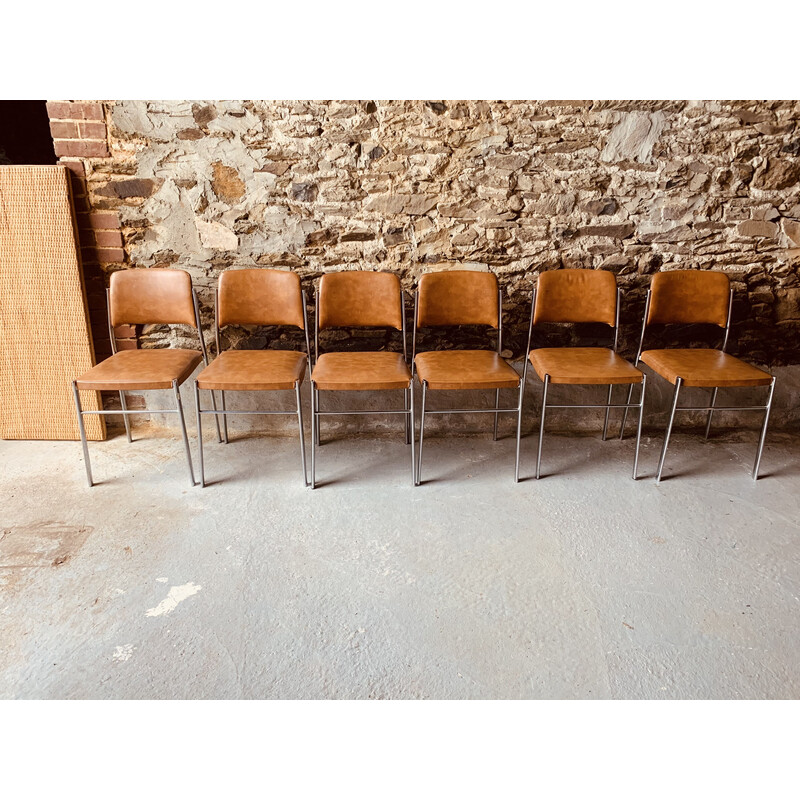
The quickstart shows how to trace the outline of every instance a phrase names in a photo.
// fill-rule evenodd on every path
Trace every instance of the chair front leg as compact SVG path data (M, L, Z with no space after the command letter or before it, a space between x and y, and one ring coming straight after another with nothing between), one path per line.
M495 394L495 412L494 417L493 440L497 442L498 434L498 422L499 414L497 410L499 408L500 394L500 390L501 389L497 388Z
M199 461L200 482L200 486L205 488L204 465L203 440L202 427L202 420L200 398L200 393L196 380L194 383L194 390L196 407L197 429ZM213 389L212 396L213 398Z
M82 444L86 474L89 487L93 487L93 481L89 457L88 446L83 419L83 414L80 401L79 393L76 382L72 382L73 391L77 414L79 431Z
M420 428L419 449L417 466L416 485L421 485L421 469L423 449L426 399L427 385L427 381L422 381L422 390L421 413Z
M226 403L225 394L224 390L220 390L221 400L222 419L223 437L223 441L226 445L229 442L228 437L228 433L227 416L224 412L226 411Z
M550 376L546 374L544 379L540 423L540 427L537 458L536 475L537 481L540 477L540 471L543 440L545 428L545 422L546 402L550 378Z
M712 419L713 411L716 402L718 391L718 386L713 389L710 405L710 408L708 412L704 438L708 441Z
M633 383L629 387L626 400L626 407L624 411L620 431L619 439L622 440L624 437L624 432L628 414L629 409L627 407L631 403L633 391Z
M646 382L646 375L642 375L642 379L640 393L639 414L637 428L637 435L633 471L633 480L637 480L638 476L638 466L643 414Z
M412 376L408 392L410 396L410 406L409 415L407 418L407 428L410 429L411 458L412 466L412 485L417 486L416 474L415 441L416 436L415 423L415 409L414 380Z
M602 440L606 442L607 436L608 425L609 423L610 407L612 399L613 384L609 384L608 390L606 407L605 418L602 436Z
M516 438L515 471L515 483L519 483L520 450L521 440L521 425L523 409L524 391L525 386L524 373L520 380L520 386L518 404Z
M660 482L667 449L676 411L680 389L683 381L679 376L676 380L672 406L665 435L660 458L657 471L656 479L656 483Z
M404 410L407 412L404 418L405 420L405 430L406 442L407 446L411 442L410 435L410 429L408 412L409 410L409 389L404 389Z
M178 413L184 442L190 476L191 487L196 485L194 475L190 447L182 403L178 383L176 379L173 384L176 400L176 409Z
M306 465L306 457L304 437L304 425L301 400L300 385L300 381L298 380L295 385L297 404L297 412L299 429L301 452L301 459L303 475L303 480L304 486L308 486L307 470Z
M766 409L758 446L756 458L752 474L753 480L757 480L768 424L771 408L774 393L775 381L775 377L773 377L770 386Z
M312 419L311 452L310 475L310 488L315 489L315 452L318 439L317 424L318 414L318 410L316 406L317 400L317 394L315 386L312 380L311 385L311 409Z

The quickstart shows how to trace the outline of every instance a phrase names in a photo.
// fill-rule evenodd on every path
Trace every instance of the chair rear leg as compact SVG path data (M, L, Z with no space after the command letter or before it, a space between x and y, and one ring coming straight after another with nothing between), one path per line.
M537 481L540 477L540 471L543 440L545 428L545 422L546 402L550 377L549 375L545 375L543 387L542 403L540 423L540 427L537 458L536 473Z
M498 434L498 422L499 414L497 410L498 408L499 410L500 391L498 387L495 393L495 409L493 435L493 440L497 442Z
M518 402L517 427L516 434L515 472L515 483L519 483L520 452L521 438L521 425L523 408L524 392L524 381L522 377L520 379L520 388Z
M629 409L626 407L624 411L620 431L619 439L622 440L624 437L624 432ZM626 400L626 406L630 404L631 402L633 390L633 383L629 387Z
M126 431L127 439L130 444L133 440L132 439L130 421L127 412L126 400L124 391L120 390L119 393L120 402Z
M311 412L312 416L311 447L310 482L311 489L315 489L315 453L317 441L317 424L318 410L316 406L317 398L316 390L312 381L311 386Z
M221 400L221 410L223 411L222 418L222 424L223 442L227 445L229 441L228 436L227 416L224 412L226 411L226 403L225 394L224 390L220 390Z
M305 445L304 438L304 425L301 400L300 387L300 381L297 381L295 385L297 404L297 410L299 429L301 452L301 459L303 475L303 480L304 486L308 486Z
M184 413L179 388L177 381L173 381L173 387L176 398L176 404L181 426L190 475L191 486L196 486L194 475L191 456L190 446L186 427Z
M708 412L704 438L708 441L712 421L713 409L715 405L718 391L718 387L714 387L710 404L711 408Z
M93 487L93 481L89 457L88 446L83 419L83 414L80 401L79 392L75 381L72 382L73 391L77 414L79 430L82 444L86 474L89 487Z
M683 380L679 376L676 381L672 406L659 461L656 477L656 483L660 483L664 463L675 414L680 390Z
M222 438L220 423L220 414L214 414L215 425L216 425L218 443L222 443L223 439ZM212 407L214 411L218 410L215 391L211 390Z
M416 436L415 425L415 413L414 380L412 376L409 389L410 401L410 407L409 414L407 418L407 426L410 430L411 438L410 442L411 446L412 478L412 485L417 485L416 475L415 440Z
M422 385L421 418L420 425L419 450L417 466L416 485L421 485L421 469L423 449L424 428L425 418L426 395L427 389L427 382L423 380Z
M406 443L407 445L411 443L410 432L409 417L408 413L404 416L405 422L405 429ZM404 409L407 413L409 409L409 389L404 389Z
M768 424L774 392L775 382L775 377L773 377L770 386L765 415L758 446L756 458L752 474L753 479L757 480Z
M199 461L200 483L201 487L205 487L204 466L203 440L202 427L202 421L200 401L200 391L195 381L194 388L196 408L198 445L199 457ZM217 417L216 413L214 416Z
M643 375L641 384L640 395L640 400L638 414L637 435L633 471L633 480L637 480L638 476L638 465L643 415L646 381L646 376Z
M612 399L613 384L610 384L608 390L605 418L602 436L602 440L606 441L607 437L607 433L609 421L610 410L610 406Z

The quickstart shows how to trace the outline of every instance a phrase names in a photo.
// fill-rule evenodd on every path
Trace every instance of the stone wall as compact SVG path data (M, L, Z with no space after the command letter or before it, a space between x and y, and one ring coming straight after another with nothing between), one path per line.
M204 318L210 322L214 284L220 271L231 266L283 267L298 271L311 295L315 279L328 270L363 268L397 271L409 291L422 271L464 265L496 272L504 289L507 355L518 357L524 349L532 279L543 269L585 267L614 270L624 293L621 344L625 354L635 353L646 288L654 271L679 268L722 269L729 273L736 291L732 352L772 367L800 362L800 102L570 101L514 102L491 101L175 102L118 101L99 103L51 103L51 117L75 123L74 135L91 134L91 143L57 144L57 152L85 176L85 213L107 228L86 229L91 255L105 272L121 268L172 266L189 270L198 286ZM139 346L158 345L165 336L184 341L188 334L145 329L139 332ZM436 340L454 344L477 340L474 332L453 332ZM268 347L275 341L239 330L232 338ZM340 333L336 346L364 345L365 340ZM690 331L682 337L700 341L703 331ZM577 341L558 332L553 342ZM74 133L59 123L59 137ZM121 332L134 347L133 331Z

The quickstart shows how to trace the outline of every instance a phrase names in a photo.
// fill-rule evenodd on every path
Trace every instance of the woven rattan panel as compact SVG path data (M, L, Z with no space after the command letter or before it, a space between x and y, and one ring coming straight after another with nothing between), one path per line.
M71 381L95 363L82 277L68 174L63 166L0 166L0 437L6 439L79 439ZM103 417L91 415L84 418L88 438L98 440L106 437ZM85 410L101 409L99 392L81 392L81 400Z

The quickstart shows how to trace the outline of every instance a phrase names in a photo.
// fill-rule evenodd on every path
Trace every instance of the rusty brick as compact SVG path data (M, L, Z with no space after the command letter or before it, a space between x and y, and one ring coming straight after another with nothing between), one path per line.
M97 248L97 257L101 263L117 263L121 264L124 263L124 250L120 248Z
M82 118L86 120L104 120L103 107L101 103L85 103L80 105L82 114Z
M56 121L50 120L50 128L51 134L54 139L78 139L78 125L76 122Z
M138 349L138 340L123 339L117 341L117 350L129 350Z
M88 222L93 228L98 229L112 230L120 228L119 215L115 212L96 212L88 215Z
M67 156L74 156L86 158L97 157L107 157L109 154L106 142L97 140L56 140L54 143L55 154L60 157Z
M122 247L123 243L122 237L120 231L110 230L95 230L95 236L98 247L107 248L113 248Z
M85 168L83 162L78 160L63 160L59 163L63 166L67 167L75 178L80 178L85 177ZM73 194L75 190L75 186L73 184Z
M50 119L82 119L82 113L80 109L77 105L70 102L46 102L46 107Z
M85 139L95 139L104 140L107 133L105 122L90 121L88 122L82 122L78 123L78 129L80 138ZM57 137L60 138L70 138L68 137Z
M114 331L116 339L130 339L136 337L136 327L133 325L129 325L120 325L115 327Z

